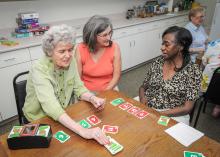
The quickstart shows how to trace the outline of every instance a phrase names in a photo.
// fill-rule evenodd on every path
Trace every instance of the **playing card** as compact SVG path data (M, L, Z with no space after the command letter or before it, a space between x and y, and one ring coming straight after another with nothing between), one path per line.
M134 115L140 119L142 119L148 115L149 115L149 113L143 110Z
M38 124L26 124L28 125L24 125L22 130L20 134L20 136L34 136L35 135L38 128Z
M92 115L88 117L87 118L88 122L93 125L97 125L97 124L101 123L101 121L97 116L93 115Z
M90 128L92 126L84 119L78 122L83 128Z
M69 135L62 131L59 131L54 134L54 138L61 142L62 143L66 142L70 137Z
M109 133L114 134L118 133L118 126L104 125L103 124L102 131L105 133Z
M50 129L50 126L46 125L41 125L43 126L39 126L38 130L36 135L38 136L42 136L47 137Z
M184 152L184 157L206 157L201 153L196 152L184 151Z
M121 104L118 106L118 107L123 110L126 110L134 106L130 103L126 102Z
M161 125L167 126L169 122L170 118L165 116L160 116L160 117L157 123Z
M134 106L132 107L128 110L126 111L129 113L134 115L138 113L141 109L138 107Z
M23 128L23 126L13 126L13 127L8 136L8 138L11 138L20 136L20 134Z
M109 136L108 137L110 142L111 143L107 145L103 145L110 151L110 153L113 155L119 152L123 149L123 146L121 145L116 141Z
M116 106L125 102L125 100L121 98L116 98L118 99L115 99L112 101L111 102L112 105L115 106Z

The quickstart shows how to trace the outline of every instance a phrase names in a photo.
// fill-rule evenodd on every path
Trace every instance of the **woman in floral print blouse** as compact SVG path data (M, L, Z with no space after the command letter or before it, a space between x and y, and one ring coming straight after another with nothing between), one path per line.
M140 102L159 111L164 115L172 117L178 121L185 122L183 123L189 124L189 114L193 107L195 99L197 99L200 87L201 77L201 72L196 64L191 62L189 52L189 48L192 42L192 35L187 29L175 26L169 28L163 33L162 38L162 45L161 47L162 55L154 60L151 64L147 71L146 77L142 85L139 90Z

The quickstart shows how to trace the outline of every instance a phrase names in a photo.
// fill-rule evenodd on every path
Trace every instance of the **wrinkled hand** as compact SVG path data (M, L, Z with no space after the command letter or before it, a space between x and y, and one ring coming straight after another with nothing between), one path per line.
M103 133L99 127L94 128L88 129L82 128L82 131L78 134L81 134L79 135L86 139L92 139L96 140L99 144L104 145L111 143L109 141L109 140L104 133Z
M96 109L100 110L104 109L105 101L105 99L94 96L91 98L91 103L93 104Z

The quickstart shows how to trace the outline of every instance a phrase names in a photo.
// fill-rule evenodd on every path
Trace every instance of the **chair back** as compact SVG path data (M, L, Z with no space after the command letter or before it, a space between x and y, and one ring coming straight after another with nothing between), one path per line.
M17 109L19 118L19 123L22 124L27 124L28 122L23 113L22 109L24 105L26 94L26 84L27 80L18 81L18 78L29 73L29 71L25 71L27 72L23 72L16 75L13 80L13 84L15 96Z
M214 104L220 104L220 93L219 95L220 91L220 67L218 67L214 72L212 78L208 87L207 90L204 95L204 99L205 99L209 102L213 103Z

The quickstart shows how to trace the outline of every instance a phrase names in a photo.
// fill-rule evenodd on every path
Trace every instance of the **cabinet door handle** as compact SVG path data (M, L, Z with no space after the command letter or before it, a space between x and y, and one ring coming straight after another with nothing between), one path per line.
M10 58L8 59L3 60L6 62L13 61L17 58Z
M135 40L133 42L135 47Z

